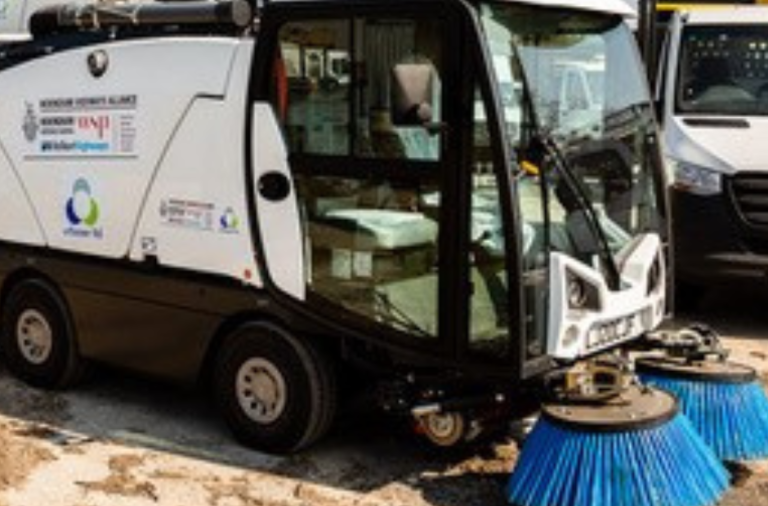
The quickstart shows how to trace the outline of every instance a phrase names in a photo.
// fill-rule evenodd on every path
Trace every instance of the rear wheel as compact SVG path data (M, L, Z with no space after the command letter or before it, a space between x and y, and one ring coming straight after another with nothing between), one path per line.
M215 391L222 414L238 440L257 449L273 453L291 453L310 445L328 430L335 414L337 399L336 377L328 358L318 349L274 325L266 323L255 323L244 327L229 336L217 358L215 377Z
M44 388L63 388L71 385L81 377L82 363L78 355L73 329L65 303L54 288L42 280L26 280L13 287L6 300L2 310L2 327L0 335L0 343L7 367L15 375L31 385Z

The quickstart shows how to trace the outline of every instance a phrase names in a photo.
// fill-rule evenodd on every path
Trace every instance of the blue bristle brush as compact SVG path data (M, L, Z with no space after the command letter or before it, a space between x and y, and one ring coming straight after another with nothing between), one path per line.
M678 398L683 411L703 438L721 460L734 462L768 458L768 399L754 369L743 365L722 361L705 360L692 362L670 357L640 358L636 365L638 374L642 382L671 392Z
M680 413L674 396L661 391L633 386L610 402L590 405L550 404L544 406L541 417L526 441L507 488L507 500L515 506L702 506L714 504L729 486L729 473L695 430L684 414Z

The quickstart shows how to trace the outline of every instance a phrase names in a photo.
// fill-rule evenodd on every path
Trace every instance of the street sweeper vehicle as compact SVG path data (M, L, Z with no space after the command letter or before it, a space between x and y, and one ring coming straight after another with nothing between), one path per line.
M184 383L210 376L225 417L240 439L270 451L292 451L308 445L327 429L337 404L337 373L347 366L379 377L382 406L416 416L430 438L451 445L479 430L485 418L507 407L526 411L537 405L534 385L561 365L617 347L657 327L665 313L664 241L666 221L656 129L633 40L621 19L630 11L618 0L596 6L580 3L424 1L414 2L272 2L259 13L256 25L248 2L174 2L115 5L64 4L41 8L30 17L30 41L5 46L0 53L0 115L8 119L0 132L2 351L9 369L35 386L60 387L74 382L86 362L104 363ZM549 89L550 76L565 68L589 68L601 97L568 103L596 123L595 128L561 128L564 106ZM349 68L334 86L292 84L298 48L306 65L311 54L349 55Z
M332 423L344 377L373 379L382 408L414 418L430 440L448 446L473 438L491 422L532 412L551 394L509 488L511 503L533 505L597 504L597 497L664 498L664 504L700 506L717 499L727 485L727 473L678 408L676 398L657 389L637 386L624 355L609 353L640 342L647 348L666 349L667 362L649 358L650 382L672 369L685 376L692 369L716 379L734 376L723 360L704 363L715 343L704 330L662 339L655 331L666 314L667 272L665 187L653 110L633 37L622 17L631 13L622 1L307 0L270 2L255 14L251 3L238 1L126 4L54 4L37 10L29 20L30 40L0 46L0 200L0 349L8 369L32 385L57 389L75 383L89 362L103 363L178 382L209 381L225 419L239 440L268 452L296 452L320 438ZM591 70L596 97L561 104L551 83L563 68ZM291 76L323 76L289 68L299 55L338 55L333 86L292 81ZM536 460L542 438L561 461L579 464L556 473ZM688 455L696 464L673 460L662 451Z

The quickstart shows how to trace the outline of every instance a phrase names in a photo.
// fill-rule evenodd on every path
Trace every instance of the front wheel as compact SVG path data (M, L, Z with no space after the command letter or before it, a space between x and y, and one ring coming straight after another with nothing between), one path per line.
M63 388L71 385L80 378L83 367L77 352L74 332L65 303L54 288L42 280L28 280L20 283L11 289L2 309L2 328L0 336L0 344L8 369L15 375L31 385L44 388Z
M267 323L254 323L241 328L226 340L217 358L215 374L215 391L223 416L239 441L260 450L281 454L295 452L311 444L328 430L335 414L337 398L336 376L328 358L318 349L274 325Z

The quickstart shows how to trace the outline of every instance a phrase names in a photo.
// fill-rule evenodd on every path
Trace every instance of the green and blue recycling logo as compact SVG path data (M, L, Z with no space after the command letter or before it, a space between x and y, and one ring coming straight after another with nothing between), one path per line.
M219 219L220 231L226 233L233 233L235 234L239 232L240 221L233 209L231 207L227 207L223 214Z
M85 238L92 238L99 239L103 238L103 229L98 226L100 217L100 207L96 198L94 197L91 185L85 178L78 178L74 183L69 197L67 200L65 208L66 219L68 224L64 231L64 235Z

